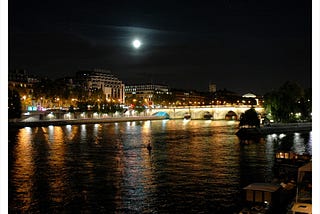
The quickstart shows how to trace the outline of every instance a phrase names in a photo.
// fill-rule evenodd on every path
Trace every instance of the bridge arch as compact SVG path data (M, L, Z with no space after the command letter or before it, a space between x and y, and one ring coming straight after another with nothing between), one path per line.
M208 112L212 115L212 119L217 120L225 119L234 120L238 120L240 117L241 113L243 113L247 110L250 109L250 106L240 106L242 107L234 106L224 106L202 107L191 107L186 107L164 108L160 108L152 109L148 111L148 115L161 115L160 112L164 112L162 113L167 117L168 117L165 113L169 114L169 119L183 119L185 114L187 113L191 114L191 118L194 119L204 119L204 115ZM262 113L264 112L264 108L260 107L255 108L258 113Z
M190 113L189 109L176 109L175 113L174 114L174 118L176 118L183 119L185 115ZM191 117L192 119L192 115L191 113Z
M170 117L170 116L167 112L161 111L154 113L151 115L156 116L165 117L167 119L171 118Z
M229 110L225 116L225 119L228 120L237 120L238 119L238 115L233 111L231 109L230 112Z
M210 120L213 116L212 111L211 111L208 109L203 109L196 111L192 111L192 112L194 116L194 118L201 119L206 119L210 118Z

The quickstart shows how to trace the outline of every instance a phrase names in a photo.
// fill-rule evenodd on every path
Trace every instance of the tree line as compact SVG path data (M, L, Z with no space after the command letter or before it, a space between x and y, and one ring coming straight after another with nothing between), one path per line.
M240 118L240 122L239 126L242 127L246 126L253 127L260 127L260 117L264 117L262 119L267 122L267 125L271 119L276 122L290 123L288 122L311 121L312 117L312 104L311 100L312 96L312 92L311 88L304 89L298 84L294 82L287 81L279 89L266 93L264 96L264 106L266 114L264 115L258 115L254 108L249 109L242 114Z

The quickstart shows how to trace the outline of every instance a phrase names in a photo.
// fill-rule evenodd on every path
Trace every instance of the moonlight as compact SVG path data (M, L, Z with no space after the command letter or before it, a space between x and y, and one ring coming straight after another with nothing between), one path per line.
M135 48L137 49L138 48L141 46L141 42L140 41L136 39L136 40L133 41L132 44L134 47Z

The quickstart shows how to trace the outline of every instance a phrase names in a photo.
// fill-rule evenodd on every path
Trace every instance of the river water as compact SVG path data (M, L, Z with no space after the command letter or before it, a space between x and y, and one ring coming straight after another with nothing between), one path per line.
M279 149L311 154L312 148L312 133L301 133L274 135L269 135L255 142L246 145L240 144L236 134L238 123L233 121L177 120L131 122L40 127L15 129L9 129L9 213L16 213L200 213L235 213L242 207L242 188L252 182L267 182L273 180L273 167L275 151ZM153 148L150 152L147 148L149 142Z

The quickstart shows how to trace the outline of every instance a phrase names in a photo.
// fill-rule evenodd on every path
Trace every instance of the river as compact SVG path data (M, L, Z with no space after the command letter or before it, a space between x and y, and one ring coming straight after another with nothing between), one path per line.
M16 213L200 213L233 213L239 211L243 202L242 188L252 182L264 182L273 180L273 168L275 152L280 149L300 153L312 153L312 133L276 134L266 136L256 142L245 145L240 144L236 134L238 122L231 121L179 120L162 120L156 121L130 122L60 126L13 128L9 129L9 213ZM147 148L149 142L153 148L150 152Z

